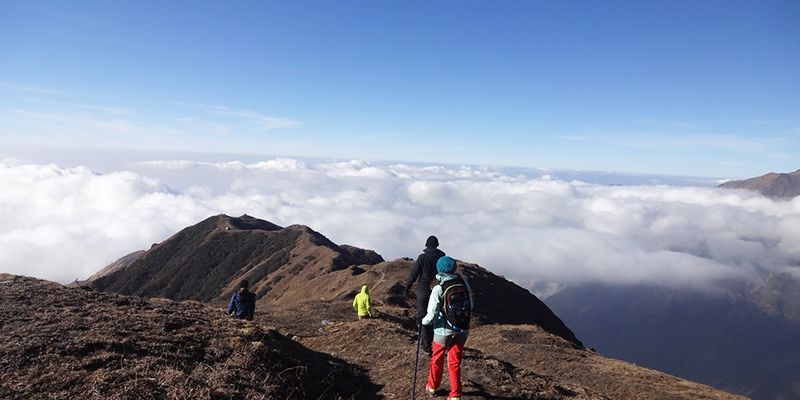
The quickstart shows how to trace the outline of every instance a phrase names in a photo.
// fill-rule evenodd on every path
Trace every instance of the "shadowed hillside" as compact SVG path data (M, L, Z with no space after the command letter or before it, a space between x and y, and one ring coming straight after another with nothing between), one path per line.
M76 282L78 284L83 284L94 281L100 278L118 270L125 268L143 256L147 252L143 250L139 250L129 254L110 264L90 277L88 280Z
M628 361L760 400L783 399L800 399L800 282L787 275L767 274L755 283L731 282L725 291L708 292L651 287L586 284L566 289L548 298L547 302L584 341L603 355Z

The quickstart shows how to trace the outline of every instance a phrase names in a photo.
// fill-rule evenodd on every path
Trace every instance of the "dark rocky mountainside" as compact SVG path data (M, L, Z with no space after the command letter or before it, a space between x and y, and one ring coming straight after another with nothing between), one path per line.
M788 275L770 273L753 283L729 281L723 290L708 292L651 287L586 284L566 289L548 298L546 302L581 338L587 345L596 349L601 354L665 372L759 400L784 399L800 399L800 282Z
M800 195L800 170L790 173L769 173L765 175L740 181L728 181L718 186L719 188L738 189L747 189L759 192L766 197L777 199L790 199Z
M246 215L236 218L221 215L209 218L195 225L182 230L164 242L155 245L143 255L125 268L91 281L91 287L101 290L147 297L161 297L177 300L210 301L228 296L241 279L246 278L250 280L252 290L259 296L274 300L275 296L268 293L273 289L280 291L292 281L280 282L283 277L292 277L302 272L304 278L315 276L360 263L358 258L307 227L297 225L284 228ZM368 255L360 254L368 259Z
M336 245L306 227L278 228L244 218L217 216L192 227L155 246L137 261L102 278L104 293L88 287L68 287L36 279L6 275L0 277L0 398L19 399L113 398L118 399L174 398L179 399L349 399L408 398L411 394L417 354L414 298L402 289L413 262L406 258L375 264L377 253ZM502 399L623 399L743 399L692 382L602 356L584 348L560 319L532 294L478 266L460 262L458 268L475 291L476 310L465 353L463 375L465 398ZM254 322L231 319L225 312L233 283L244 277L271 287L259 297ZM197 288L212 287L202 279L218 279L217 267L234 272L201 295L209 301L154 299L169 293L176 298L189 297L189 292L169 286L184 283ZM375 319L358 321L351 300L363 284L369 285ZM422 398L429 359L420 353L415 397ZM133 293L146 286L148 295L132 296L109 292L119 282L139 282L140 286L118 285ZM277 253L288 262L261 271ZM187 247L214 259L216 265L186 251ZM287 248L268 249L281 239ZM152 262L153 256L163 262L161 271Z
M764 275L751 286L746 286L741 295L747 302L751 303L761 312L776 319L800 324L800 280L787 274L769 273Z
M82 284L92 282L100 278L118 270L125 268L129 265L137 260L143 256L147 252L143 250L139 250L122 257L114 262L105 267L93 275L87 280L79 283Z

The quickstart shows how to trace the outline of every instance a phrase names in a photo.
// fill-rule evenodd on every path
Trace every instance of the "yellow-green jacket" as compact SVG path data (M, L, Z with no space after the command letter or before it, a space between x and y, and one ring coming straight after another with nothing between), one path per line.
M361 293L357 294L355 297L353 304L354 309L356 310L359 316L372 316L371 311L371 305L370 298L367 285L363 285Z

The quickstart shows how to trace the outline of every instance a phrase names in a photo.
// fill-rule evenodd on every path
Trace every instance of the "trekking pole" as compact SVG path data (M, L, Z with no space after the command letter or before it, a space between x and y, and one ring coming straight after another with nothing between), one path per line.
M420 347L420 343L422 326L420 323L420 327L418 332L418 336L416 354L415 361L414 376L413 381L412 396L412 400L415 400L416 386L417 370L419 353Z

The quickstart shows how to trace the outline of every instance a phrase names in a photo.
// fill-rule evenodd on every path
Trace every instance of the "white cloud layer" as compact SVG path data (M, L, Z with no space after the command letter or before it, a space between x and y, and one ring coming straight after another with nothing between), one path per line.
M329 237L332 241L376 250L387 259L418 256L428 235L436 234L444 251L457 259L477 263L542 295L560 286L587 281L681 285L701 285L721 278L751 276L760 272L793 269L800 261L800 198L790 202L776 202L749 192L708 188L655 186L603 186L576 181L567 182L546 176L534 179L473 168L418 167L406 165L381 166L358 160L310 166L298 160L279 158L259 163L207 163L188 161L151 161L132 165L124 171L102 174L85 167L69 168L52 165L25 164L11 159L0 160L0 271L63 282L86 278L117 258L164 240L181 229L216 214L250 215L282 225L305 224Z

